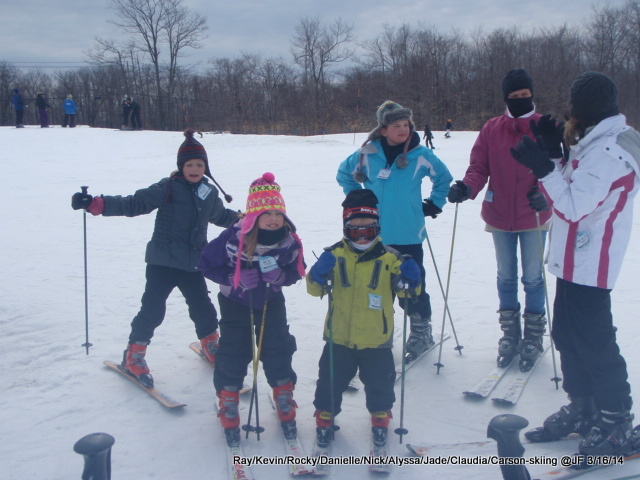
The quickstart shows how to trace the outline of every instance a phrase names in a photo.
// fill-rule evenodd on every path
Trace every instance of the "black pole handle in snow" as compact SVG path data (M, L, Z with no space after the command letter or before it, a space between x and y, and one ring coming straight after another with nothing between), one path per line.
M82 476L82 480L111 480L111 448L115 441L114 437L105 433L93 433L83 437L74 444L74 451L79 454L83 455L85 463Z
M87 348L86 349L86 354L89 355L89 348L93 345L89 342L88 323L88 286L87 253L87 237L86 214L86 208L83 211L83 221L84 243L84 270L85 292L85 343L80 346ZM82 193L86 195L88 192L88 186L81 186Z
M525 418L511 414L503 414L495 417L490 421L487 432L487 437L496 440L498 444L498 455L502 458L508 457L513 458L519 458L523 456L525 449L520 441L519 432L530 424ZM502 476L504 480L532 480L525 465L501 465Z

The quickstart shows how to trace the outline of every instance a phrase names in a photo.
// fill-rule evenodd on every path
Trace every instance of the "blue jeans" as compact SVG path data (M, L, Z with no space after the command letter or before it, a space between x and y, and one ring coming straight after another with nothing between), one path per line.
M519 310L520 305L518 301L518 268L517 247L519 241L522 267L522 276L521 280L525 290L525 311L534 314L545 314L545 292L543 278L540 239L538 230L531 231L519 232L493 231L492 234L496 253L497 267L497 286L500 304L500 310ZM542 231L542 242L544 246L547 231Z

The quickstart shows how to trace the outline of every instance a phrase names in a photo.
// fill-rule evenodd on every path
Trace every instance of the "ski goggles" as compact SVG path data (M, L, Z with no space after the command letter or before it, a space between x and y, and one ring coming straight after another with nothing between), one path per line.
M380 228L378 222L370 225L362 226L353 226L348 223L344 225L344 236L349 240L353 241L357 241L363 239L371 241L378 237L380 232Z

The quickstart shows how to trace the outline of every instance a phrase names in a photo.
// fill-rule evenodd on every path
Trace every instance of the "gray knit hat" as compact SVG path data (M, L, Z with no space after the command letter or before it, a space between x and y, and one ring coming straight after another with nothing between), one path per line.
M597 72L586 72L576 78L571 87L571 95L570 99L571 107L571 114L579 120L588 125L594 125L606 118L620 113L617 101L618 93L616 85L612 79L603 73Z
M382 137L380 130L384 127L401 120L408 120L412 131L416 130L412 117L412 111L390 100L387 100L377 108L376 116L378 123L377 127L369 134L367 141L372 141Z

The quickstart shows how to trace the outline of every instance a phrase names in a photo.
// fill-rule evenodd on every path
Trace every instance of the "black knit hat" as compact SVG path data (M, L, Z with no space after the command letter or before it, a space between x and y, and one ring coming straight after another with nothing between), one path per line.
M205 163L205 175L213 179L211 172L210 172L208 160L206 151L203 145L194 138L195 131L189 127L183 134L186 138L179 148L177 155L177 165L178 169L181 173L185 163L192 159L202 159Z
M507 99L509 94L515 91L526 89L530 89L533 95L533 80L525 70L521 68L516 68L509 71L502 80L502 88L504 101Z
M612 79L603 73L595 72L586 72L576 78L571 87L570 99L571 107L571 115L582 122L588 125L594 125L606 118L616 115L620 113L617 101L618 92L615 84Z
M378 199L374 192L368 189L356 189L349 192L342 204L343 208L343 223L346 223L354 218L372 218L377 220L379 219L378 204Z

